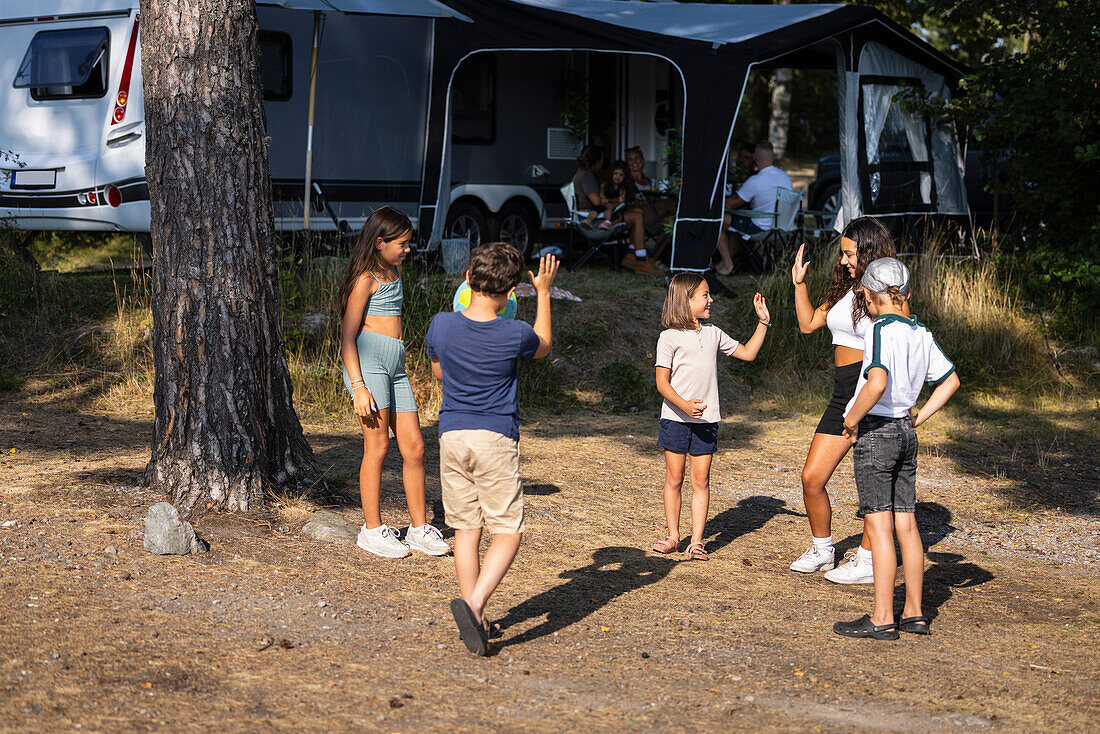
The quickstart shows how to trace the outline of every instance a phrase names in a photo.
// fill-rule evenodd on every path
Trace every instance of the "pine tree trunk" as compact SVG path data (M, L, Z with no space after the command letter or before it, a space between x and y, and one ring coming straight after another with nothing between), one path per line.
M793 73L790 68L780 68L774 72L770 81L771 95L771 112L769 125L768 138L772 145L777 158L785 157L787 153L790 119L791 83ZM776 0L777 5L789 5L791 0Z
M790 110L792 69L787 68L775 70L771 80L771 111L768 138L772 145L777 158L785 157L787 153L790 118Z
M210 506L243 512L262 507L267 484L288 491L305 489L318 479L315 463L292 403L292 388L284 353L263 101L256 59L257 21L252 0L141 0L141 34L147 140L146 171L150 192L153 263L154 439L145 481L163 490L185 516L194 516Z

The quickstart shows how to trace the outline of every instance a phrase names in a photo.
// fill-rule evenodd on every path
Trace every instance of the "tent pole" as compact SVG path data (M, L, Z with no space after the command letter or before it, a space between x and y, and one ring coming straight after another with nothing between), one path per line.
M305 169L304 208L304 215L303 226L306 231L310 231L312 172L312 150L316 86L316 76L319 45L320 27L322 13L314 10L313 40L310 67L310 83L308 107L307 139Z

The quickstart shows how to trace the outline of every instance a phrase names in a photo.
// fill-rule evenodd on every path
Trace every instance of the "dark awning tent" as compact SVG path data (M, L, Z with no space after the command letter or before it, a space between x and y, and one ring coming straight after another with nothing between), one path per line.
M667 60L678 73L683 86L683 179L674 233L673 268L696 270L707 268L721 229L727 151L743 90L753 66L835 65L838 70L843 188L841 223L865 212L876 213L877 185L899 162L879 159L878 142L886 123L901 131L919 174L919 193L897 214L928 213L967 217L961 150L952 128L933 126L900 109L891 98L903 86L921 83L930 93L946 97L966 70L872 8L841 5L726 5L625 2L621 0L447 0L448 6L470 18L472 23L439 22L436 33L421 216L421 231L431 231L433 242L442 235L444 221L436 212L447 212L450 181L449 97L454 72L463 61L476 54L495 51L583 51L649 55Z

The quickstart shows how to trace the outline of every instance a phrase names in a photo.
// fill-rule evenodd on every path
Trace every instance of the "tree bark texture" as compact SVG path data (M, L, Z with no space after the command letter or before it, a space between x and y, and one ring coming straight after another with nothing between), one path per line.
M789 133L792 70L788 68L781 68L774 72L771 79L771 109L768 138L772 145L777 158L781 158L786 155Z
M210 506L243 512L263 505L266 483L291 491L305 489L317 480L316 466L294 407L282 333L264 110L256 56L257 21L251 0L140 0L140 17L147 135L146 172L150 191L153 252L153 324L155 424L151 458L146 470L146 482L163 489L184 516L195 516Z
M771 99L771 111L769 124L768 137L777 158L785 157L788 145L790 119L791 85L793 73L791 68L780 68L775 71L770 79ZM776 0L775 4L782 5L789 5L791 0Z

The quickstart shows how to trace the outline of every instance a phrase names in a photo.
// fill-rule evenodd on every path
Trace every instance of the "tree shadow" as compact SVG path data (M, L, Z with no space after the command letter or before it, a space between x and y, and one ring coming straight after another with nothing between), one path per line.
M741 499L736 506L728 508L709 520L704 538L711 538L705 545L706 552L712 553L724 547L739 537L760 529L773 518L782 514L804 517L803 513L797 513L786 508L786 502L773 497L756 495Z
M1095 461L1100 444L1097 422L1100 411L1090 410L1064 415L1030 406L1010 407L995 407L977 402L973 394L961 390L953 400L961 427L959 431L949 431L942 448L959 472L984 479L994 478L1008 481L1010 485L997 487L993 490L1018 507L1038 506L1086 516L1100 516L1100 465Z
M544 621L532 628L500 642L499 647L524 643L552 634L580 621L621 595L663 579L679 561L665 556L653 556L636 547L604 547L596 550L589 565L561 572L559 576L567 581L513 606L498 622L503 630L530 620L545 616Z

